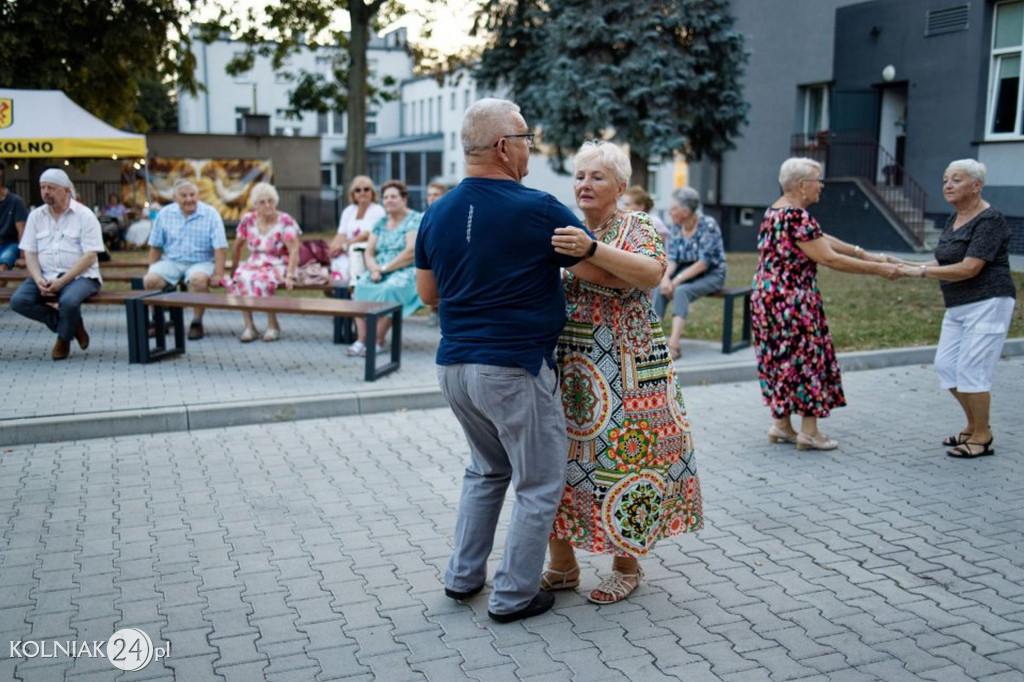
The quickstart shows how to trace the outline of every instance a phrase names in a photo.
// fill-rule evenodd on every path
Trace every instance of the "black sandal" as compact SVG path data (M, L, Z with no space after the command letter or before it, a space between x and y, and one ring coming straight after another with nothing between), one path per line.
M972 433L964 432L960 432L958 435L946 437L942 442L942 446L952 447L961 445L969 441Z
M947 455L958 458L973 458L995 454L994 449L990 447L994 438L990 438L988 442L984 443L972 442L969 441L959 445L951 450L947 451ZM976 452L971 449L971 446L978 446L982 448L981 451Z

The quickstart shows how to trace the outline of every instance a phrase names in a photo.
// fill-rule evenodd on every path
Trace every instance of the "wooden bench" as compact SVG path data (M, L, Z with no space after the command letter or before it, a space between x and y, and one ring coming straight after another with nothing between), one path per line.
M722 354L728 354L747 347L751 345L751 309L750 305L751 291L750 287L736 287L724 289L708 295L712 298L724 298L723 332L722 339ZM733 326L735 301L738 297L742 299L742 335L739 341L733 341Z
M141 324L144 330L146 326L145 309L137 302L143 299L157 294L157 292L127 289L129 290L102 290L85 299L84 303L98 305L121 305L125 307L127 324L129 330L136 328ZM129 362L137 362L139 350L130 332L129 335ZM17 289L13 287L2 287L0 291L0 303L8 303Z
M255 312L330 316L337 320L365 317L367 328L366 352L364 377L369 383L400 368L401 354L402 305L397 303L352 301L338 298L317 299L280 297L258 298L212 293L172 292L139 297L130 303L136 310L129 327L129 347L136 349L135 355L130 355L130 362L146 363L185 352L184 308L197 306L205 308ZM390 361L378 368L376 364L376 326L380 316L389 315L392 320ZM153 308L155 312L168 309L174 329L174 348L167 348L165 336L167 331L163 314L153 314L157 330L153 339L157 348L151 349L149 343L146 308ZM334 344L344 343L339 325L335 323Z

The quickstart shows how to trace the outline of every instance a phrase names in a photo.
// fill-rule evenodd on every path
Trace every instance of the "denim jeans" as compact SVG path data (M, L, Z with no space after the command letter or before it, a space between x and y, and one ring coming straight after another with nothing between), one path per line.
M52 331L56 332L59 338L68 341L74 338L76 329L81 317L80 311L82 302L100 289L100 282L95 279L79 277L63 287L58 294L59 309L57 311L43 299L34 280L30 278L24 281L14 293L9 304L12 310L26 317L43 323Z

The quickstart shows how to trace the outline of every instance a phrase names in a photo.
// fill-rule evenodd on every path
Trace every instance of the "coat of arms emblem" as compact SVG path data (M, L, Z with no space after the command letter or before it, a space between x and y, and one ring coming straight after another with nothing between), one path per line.
M0 98L0 129L10 127L13 123L13 100L9 98Z

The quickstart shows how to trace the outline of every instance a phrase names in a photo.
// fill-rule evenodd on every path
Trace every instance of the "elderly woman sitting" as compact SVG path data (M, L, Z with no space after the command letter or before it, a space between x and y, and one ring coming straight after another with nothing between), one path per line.
M409 209L407 205L408 191L404 183L397 180L390 180L382 185L382 199L386 216L373 225L365 253L366 270L356 283L352 299L363 301L382 301L397 302L403 304L403 317L407 317L424 305L417 294L413 264L416 234L423 214ZM365 318L356 318L357 340L347 350L348 355L365 355L367 330ZM384 317L377 324L376 335L377 353L383 353L386 334L390 328L390 317Z
M249 197L254 209L246 214L239 223L233 249L233 262L237 264L228 288L230 294L243 296L270 297L282 284L291 291L295 283L295 273L299 257L299 238L301 231L295 220L288 214L277 209L279 195L272 185L262 182L253 187ZM251 311L243 310L244 328L239 338L242 343L252 342L257 336ZM280 327L275 313L267 312L268 326L262 337L263 341L272 342L280 338ZM249 257L243 262L239 261L245 245L249 251Z
M664 316L668 299L672 300L673 312L668 348L673 359L680 357L680 342L690 303L700 297L722 290L726 276L726 260L721 231L715 220L698 212L700 202L698 193L691 188L680 188L672 194L669 212L672 224L668 246L668 267L655 296L654 305L659 316Z

